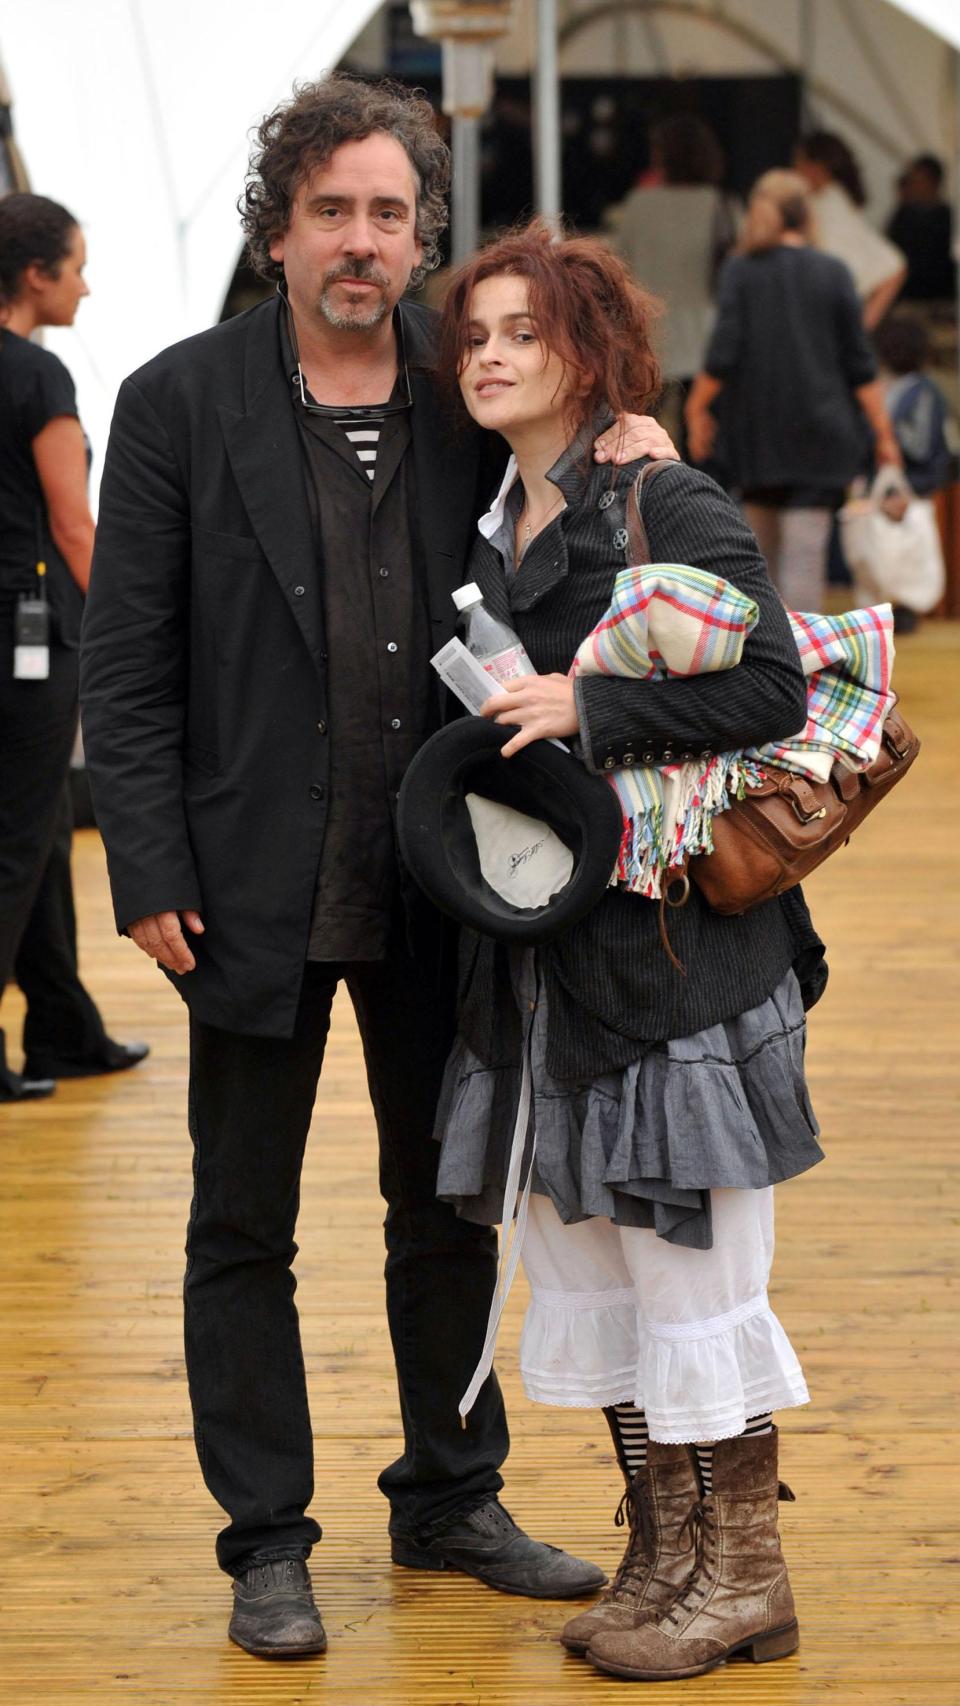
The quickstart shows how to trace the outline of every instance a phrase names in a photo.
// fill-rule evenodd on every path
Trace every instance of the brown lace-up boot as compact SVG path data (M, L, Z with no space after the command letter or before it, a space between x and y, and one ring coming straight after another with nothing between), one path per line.
M695 1563L693 1525L686 1521L699 1496L699 1484L688 1447L649 1441L647 1448L647 1466L636 1474L621 1501L615 1520L620 1527L629 1522L629 1537L622 1561L611 1585L590 1609L567 1622L560 1638L565 1648L582 1657L598 1632L626 1630L668 1606L693 1569Z
M712 1494L693 1506L687 1526L697 1532L697 1566L668 1609L628 1631L602 1630L591 1640L587 1655L600 1671L620 1677L645 1681L681 1679L705 1673L737 1653L759 1663L787 1656L798 1647L798 1624L777 1528L778 1497L793 1500L793 1494L777 1480L777 1432L718 1441L713 1451Z

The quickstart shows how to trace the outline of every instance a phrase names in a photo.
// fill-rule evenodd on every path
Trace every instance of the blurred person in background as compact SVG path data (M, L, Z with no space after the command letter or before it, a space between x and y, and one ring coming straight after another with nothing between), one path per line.
M929 343L925 325L915 314L897 313L890 315L877 330L874 339L885 403L903 460L904 473L916 498L929 501L950 483L951 455L946 433L948 407L942 392L926 371ZM914 632L919 622L918 612L894 601L895 631L899 634ZM892 495L884 500L884 507L895 519L905 514L908 499Z
M926 371L929 348L926 327L913 314L897 313L890 316L876 332L874 343L879 362L885 405L903 460L904 472L915 494L928 498L948 484L950 475L950 452L946 437L947 405L943 393Z
M661 411L664 423L683 451L682 410L684 396L700 366L713 321L713 295L719 266L735 240L735 218L731 204L720 188L724 167L722 151L712 128L696 116L679 114L652 127L651 136L651 176L606 215L614 246L644 287L664 302L667 312L660 321L655 337L665 388Z
M41 196L17 192L0 200L0 992L14 978L26 998L23 1073L10 1070L0 1030L0 1102L51 1094L57 1077L99 1074L134 1065L149 1052L145 1044L120 1045L107 1036L97 1008L79 979L70 862L72 824L67 775L77 726L79 628L95 535L87 495L87 450L70 375L61 360L31 340L41 326L71 326L88 287L84 279L85 241L75 218L59 204ZM39 650L47 649L46 674L15 675L16 626L23 599L43 601Z
M752 192L738 254L726 261L719 282L717 323L686 407L691 458L701 462L712 452L718 425L712 407L720 398L720 450L782 598L789 609L815 611L823 607L830 526L848 485L865 468L868 430L878 464L902 461L884 403L852 276L844 263L812 246L813 216L808 186L797 172L775 171L762 175Z
M818 130L803 135L795 153L795 167L808 185L813 198L817 246L847 264L863 306L864 323L869 331L876 327L892 305L907 278L905 254L872 226L864 212L866 197L859 165L847 144L836 134Z
M953 212L950 204L943 196L944 166L933 154L923 154L910 162L898 181L899 202L886 227L886 235L905 254L908 271L901 293L904 300L912 302L953 301L956 291L956 267L952 247Z

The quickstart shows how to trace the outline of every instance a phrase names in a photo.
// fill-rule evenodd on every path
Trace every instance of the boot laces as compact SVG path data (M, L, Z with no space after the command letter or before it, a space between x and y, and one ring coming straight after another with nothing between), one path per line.
M627 1488L618 1505L614 1520L617 1527L629 1525L630 1537L624 1558L616 1572L610 1591L613 1596L627 1589L636 1590L652 1562L655 1546L655 1533L647 1476L641 1469Z
M693 1504L679 1531L678 1539L681 1544L688 1537L694 1548L694 1565L685 1583L670 1605L658 1617L657 1622L668 1622L675 1627L678 1621L675 1612L686 1612L691 1609L690 1597L695 1596L699 1601L707 1597L707 1589L700 1584L702 1579L710 1581L708 1543L716 1528L710 1503L699 1498Z

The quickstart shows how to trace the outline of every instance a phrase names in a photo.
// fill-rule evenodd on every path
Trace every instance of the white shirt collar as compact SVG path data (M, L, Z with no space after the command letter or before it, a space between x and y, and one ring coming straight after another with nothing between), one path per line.
M500 530L504 523L506 500L510 490L518 478L518 467L516 457L511 453L500 488L489 510L479 518L477 526L481 535L490 542Z

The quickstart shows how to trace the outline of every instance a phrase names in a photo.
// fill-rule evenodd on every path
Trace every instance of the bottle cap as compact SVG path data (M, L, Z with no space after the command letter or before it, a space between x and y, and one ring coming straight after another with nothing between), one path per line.
M482 593L477 583L468 583L453 591L452 596L456 609L460 612L466 611L482 601Z

